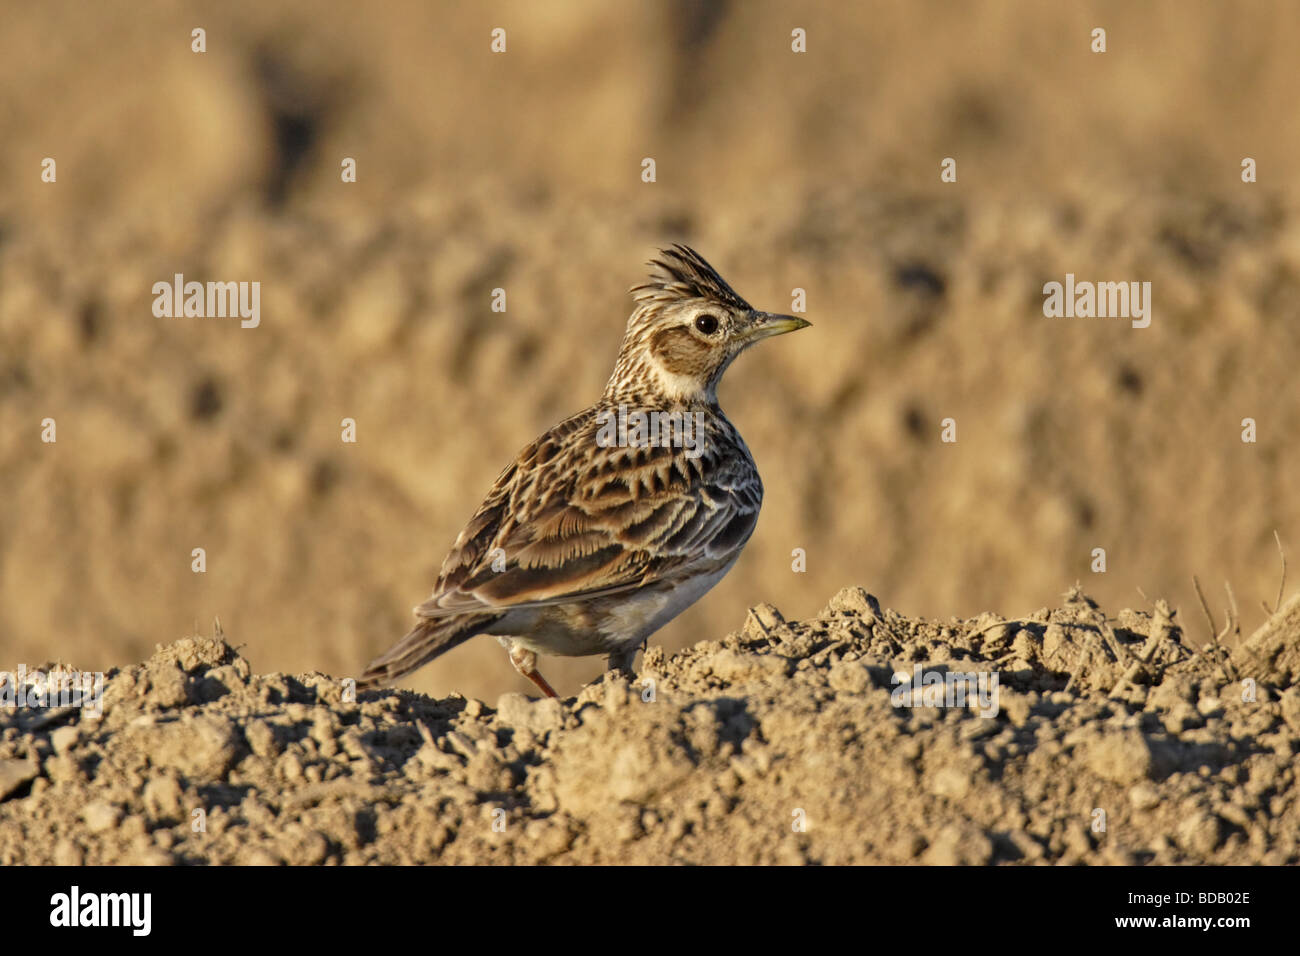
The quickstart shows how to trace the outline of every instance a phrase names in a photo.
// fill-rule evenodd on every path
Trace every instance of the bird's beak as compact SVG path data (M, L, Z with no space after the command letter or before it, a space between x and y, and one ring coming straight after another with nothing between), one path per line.
M745 338L750 342L799 330L810 326L811 323L799 317L755 311L751 315L751 327Z

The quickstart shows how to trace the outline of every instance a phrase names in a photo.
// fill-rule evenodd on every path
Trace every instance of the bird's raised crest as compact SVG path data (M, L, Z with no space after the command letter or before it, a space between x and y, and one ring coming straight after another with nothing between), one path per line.
M649 282L634 287L631 291L638 304L646 305L682 301L690 299L711 299L738 309L747 310L751 308L702 256L690 247L682 244L675 244L670 248L661 250L660 257L649 262L652 269Z

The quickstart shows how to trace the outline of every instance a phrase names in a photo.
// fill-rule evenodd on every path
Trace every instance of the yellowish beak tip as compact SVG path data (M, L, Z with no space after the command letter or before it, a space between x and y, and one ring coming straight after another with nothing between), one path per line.
M766 313L758 313L751 336L755 339L765 338L796 331L811 326L810 322L798 316L783 315Z

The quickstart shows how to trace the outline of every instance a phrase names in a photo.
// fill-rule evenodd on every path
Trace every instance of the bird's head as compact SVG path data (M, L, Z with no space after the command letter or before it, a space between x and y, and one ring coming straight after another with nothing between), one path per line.
M735 357L757 341L810 326L805 319L755 310L693 249L677 243L650 263L652 270L649 281L631 290L637 304L630 318L614 373L606 389L606 399L613 401L636 395L644 400L690 404L715 403L717 382Z

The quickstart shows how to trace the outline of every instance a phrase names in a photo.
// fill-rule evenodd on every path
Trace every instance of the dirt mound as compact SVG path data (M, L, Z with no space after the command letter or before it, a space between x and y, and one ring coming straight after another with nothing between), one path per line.
M348 682L321 674L259 676L223 638L190 637L160 648L147 662L109 673L99 720L72 708L0 710L0 863L588 863L592 862L791 863L1293 863L1298 861L1294 755L1300 747L1300 691L1294 685L1300 598L1281 609L1259 633L1232 650L1193 650L1167 604L1110 617L1075 588L1060 607L1017 620L924 621L885 610L861 588L845 588L815 619L788 623L770 604L753 608L741 630L667 657L659 647L647 652L637 681L605 677L564 702L504 694L492 708L475 699L383 691L347 703Z
M739 563L714 591L655 637L670 651L728 630L738 609L767 599L803 619L842 581L861 581L895 608L936 617L1042 606L1078 577L1106 608L1136 602L1135 586L1192 608L1191 575L1272 596L1275 532L1300 541L1300 392L1300 193L1291 174L1300 143L1293 105L1300 21L1286 4L1136 3L730 3L384 3L382 12L339 0L228 0L201 13L167 0L106 0L92 4L7 4L0 47L0 427L0 668L60 656L100 671L147 658L156 641L219 615L264 671L351 673L406 633L450 546L503 466L533 437L596 399L610 374L643 261L671 241L689 241L755 306L789 312L798 288L815 328L750 352L726 373L720 399L757 460L767 490L762 518ZM1152 325L1044 316L1043 285L1066 279L1152 282ZM530 687L486 640L467 644L412 678L412 688L441 697L455 690L488 700ZM153 285L189 280L260 282L261 324L154 315ZM570 688L597 676L601 662L572 659L546 670ZM506 55L488 48L495 26L510 34ZM1096 26L1108 30L1109 53L1090 52ZM1246 156L1258 160L1258 183L1240 180ZM807 30L808 53L791 51L792 29ZM958 161L958 181L940 181L943 158ZM207 53L191 52L195 28L207 29ZM41 179L42 159L58 161L56 182ZM642 182L643 159L657 160L657 181ZM341 180L345 158L358 161L357 182Z

